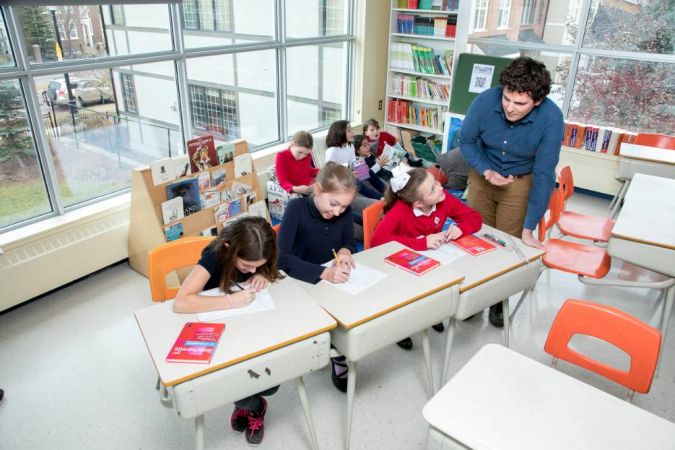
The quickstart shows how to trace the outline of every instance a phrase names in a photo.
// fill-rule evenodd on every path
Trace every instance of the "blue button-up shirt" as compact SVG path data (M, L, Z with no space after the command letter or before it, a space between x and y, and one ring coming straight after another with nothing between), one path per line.
M459 143L460 149L468 164L481 175L488 169L495 171L504 176L532 173L532 185L529 195L524 228L532 231L545 212L555 184L555 169L557 165L564 131L562 111L547 97L526 116L517 122L509 122L505 117L501 102L502 87L494 87L480 94L472 103L463 122Z

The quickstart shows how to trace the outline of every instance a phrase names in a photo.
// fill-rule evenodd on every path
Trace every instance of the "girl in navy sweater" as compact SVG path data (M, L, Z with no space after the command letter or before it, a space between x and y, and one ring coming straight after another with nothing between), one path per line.
M352 254L356 251L351 206L357 191L356 179L350 169L334 162L327 162L317 175L315 187L310 196L291 200L286 208L279 232L279 268L291 277L314 284L324 280L334 283L343 283L349 279L350 272L355 266ZM333 383L341 392L346 392L347 382L347 366L344 356L338 356L331 357ZM328 261L333 261L327 268L321 265ZM336 252L339 264L334 261L334 251Z

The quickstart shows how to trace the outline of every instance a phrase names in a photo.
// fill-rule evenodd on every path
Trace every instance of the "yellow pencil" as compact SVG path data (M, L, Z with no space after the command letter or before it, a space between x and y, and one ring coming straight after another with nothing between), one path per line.
M340 260L339 259L337 254L333 248L332 250L334 256L335 262L335 263L337 267L341 268Z

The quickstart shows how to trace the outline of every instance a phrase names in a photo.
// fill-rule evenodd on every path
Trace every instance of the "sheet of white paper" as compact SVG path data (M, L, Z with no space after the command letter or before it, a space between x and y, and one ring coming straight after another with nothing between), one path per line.
M439 261L442 265L446 265L451 263L462 257L467 255L467 253L459 248L453 245L449 244L442 244L438 249L434 250L418 251L422 254L428 257Z
M320 281L323 283L328 283L352 295L356 295L368 288L376 284L388 276L384 273L362 264L357 264L355 268L350 272L350 276L348 282L334 284L324 280ZM333 261L322 264L327 268Z
M478 64L474 64L473 66L470 83L468 91L475 93L480 93L490 88L491 85L495 67L490 65Z
M214 311L197 314L198 320L203 322L207 322L215 320L266 311L274 309L275 305L267 288L257 293L254 301L246 307ZM225 293L218 288L214 288L200 293L201 295L212 296L222 295Z

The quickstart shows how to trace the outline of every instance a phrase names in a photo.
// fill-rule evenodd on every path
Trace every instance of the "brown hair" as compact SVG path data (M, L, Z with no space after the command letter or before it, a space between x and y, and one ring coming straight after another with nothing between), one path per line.
M342 147L343 145L348 143L346 132L347 132L347 128L350 124L350 122L346 120L339 120L332 123L329 128L326 138L325 142L327 147Z
M271 283L283 278L277 267L277 248L274 231L265 219L258 217L244 217L224 228L219 235L210 245L214 250L223 268L220 278L219 286L225 292L231 292L230 287L236 280L235 260L237 257L247 261L254 261L265 259L265 263L256 270Z
M542 100L549 94L552 82L549 72L543 63L528 57L520 57L515 59L504 69L500 75L499 81L501 86L517 93L528 93L534 102Z
M429 173L426 169L420 168L416 168L409 171L408 174L410 178L404 187L397 192L393 191L390 184L385 192L384 200L383 213L386 213L393 207L397 200L401 200L406 203L411 204L420 199L419 192L419 187L426 179Z
M346 167L329 160L316 176L316 181L319 185L322 192L328 193L341 192L356 192L357 188L357 185L355 177L352 171Z
M371 126L377 129L380 129L380 126L378 121L374 119L371 118L364 123L363 128L363 134L365 134L366 133L369 126Z
M293 136L291 140L292 145L309 149L313 149L313 137L309 132L305 131L297 131Z

